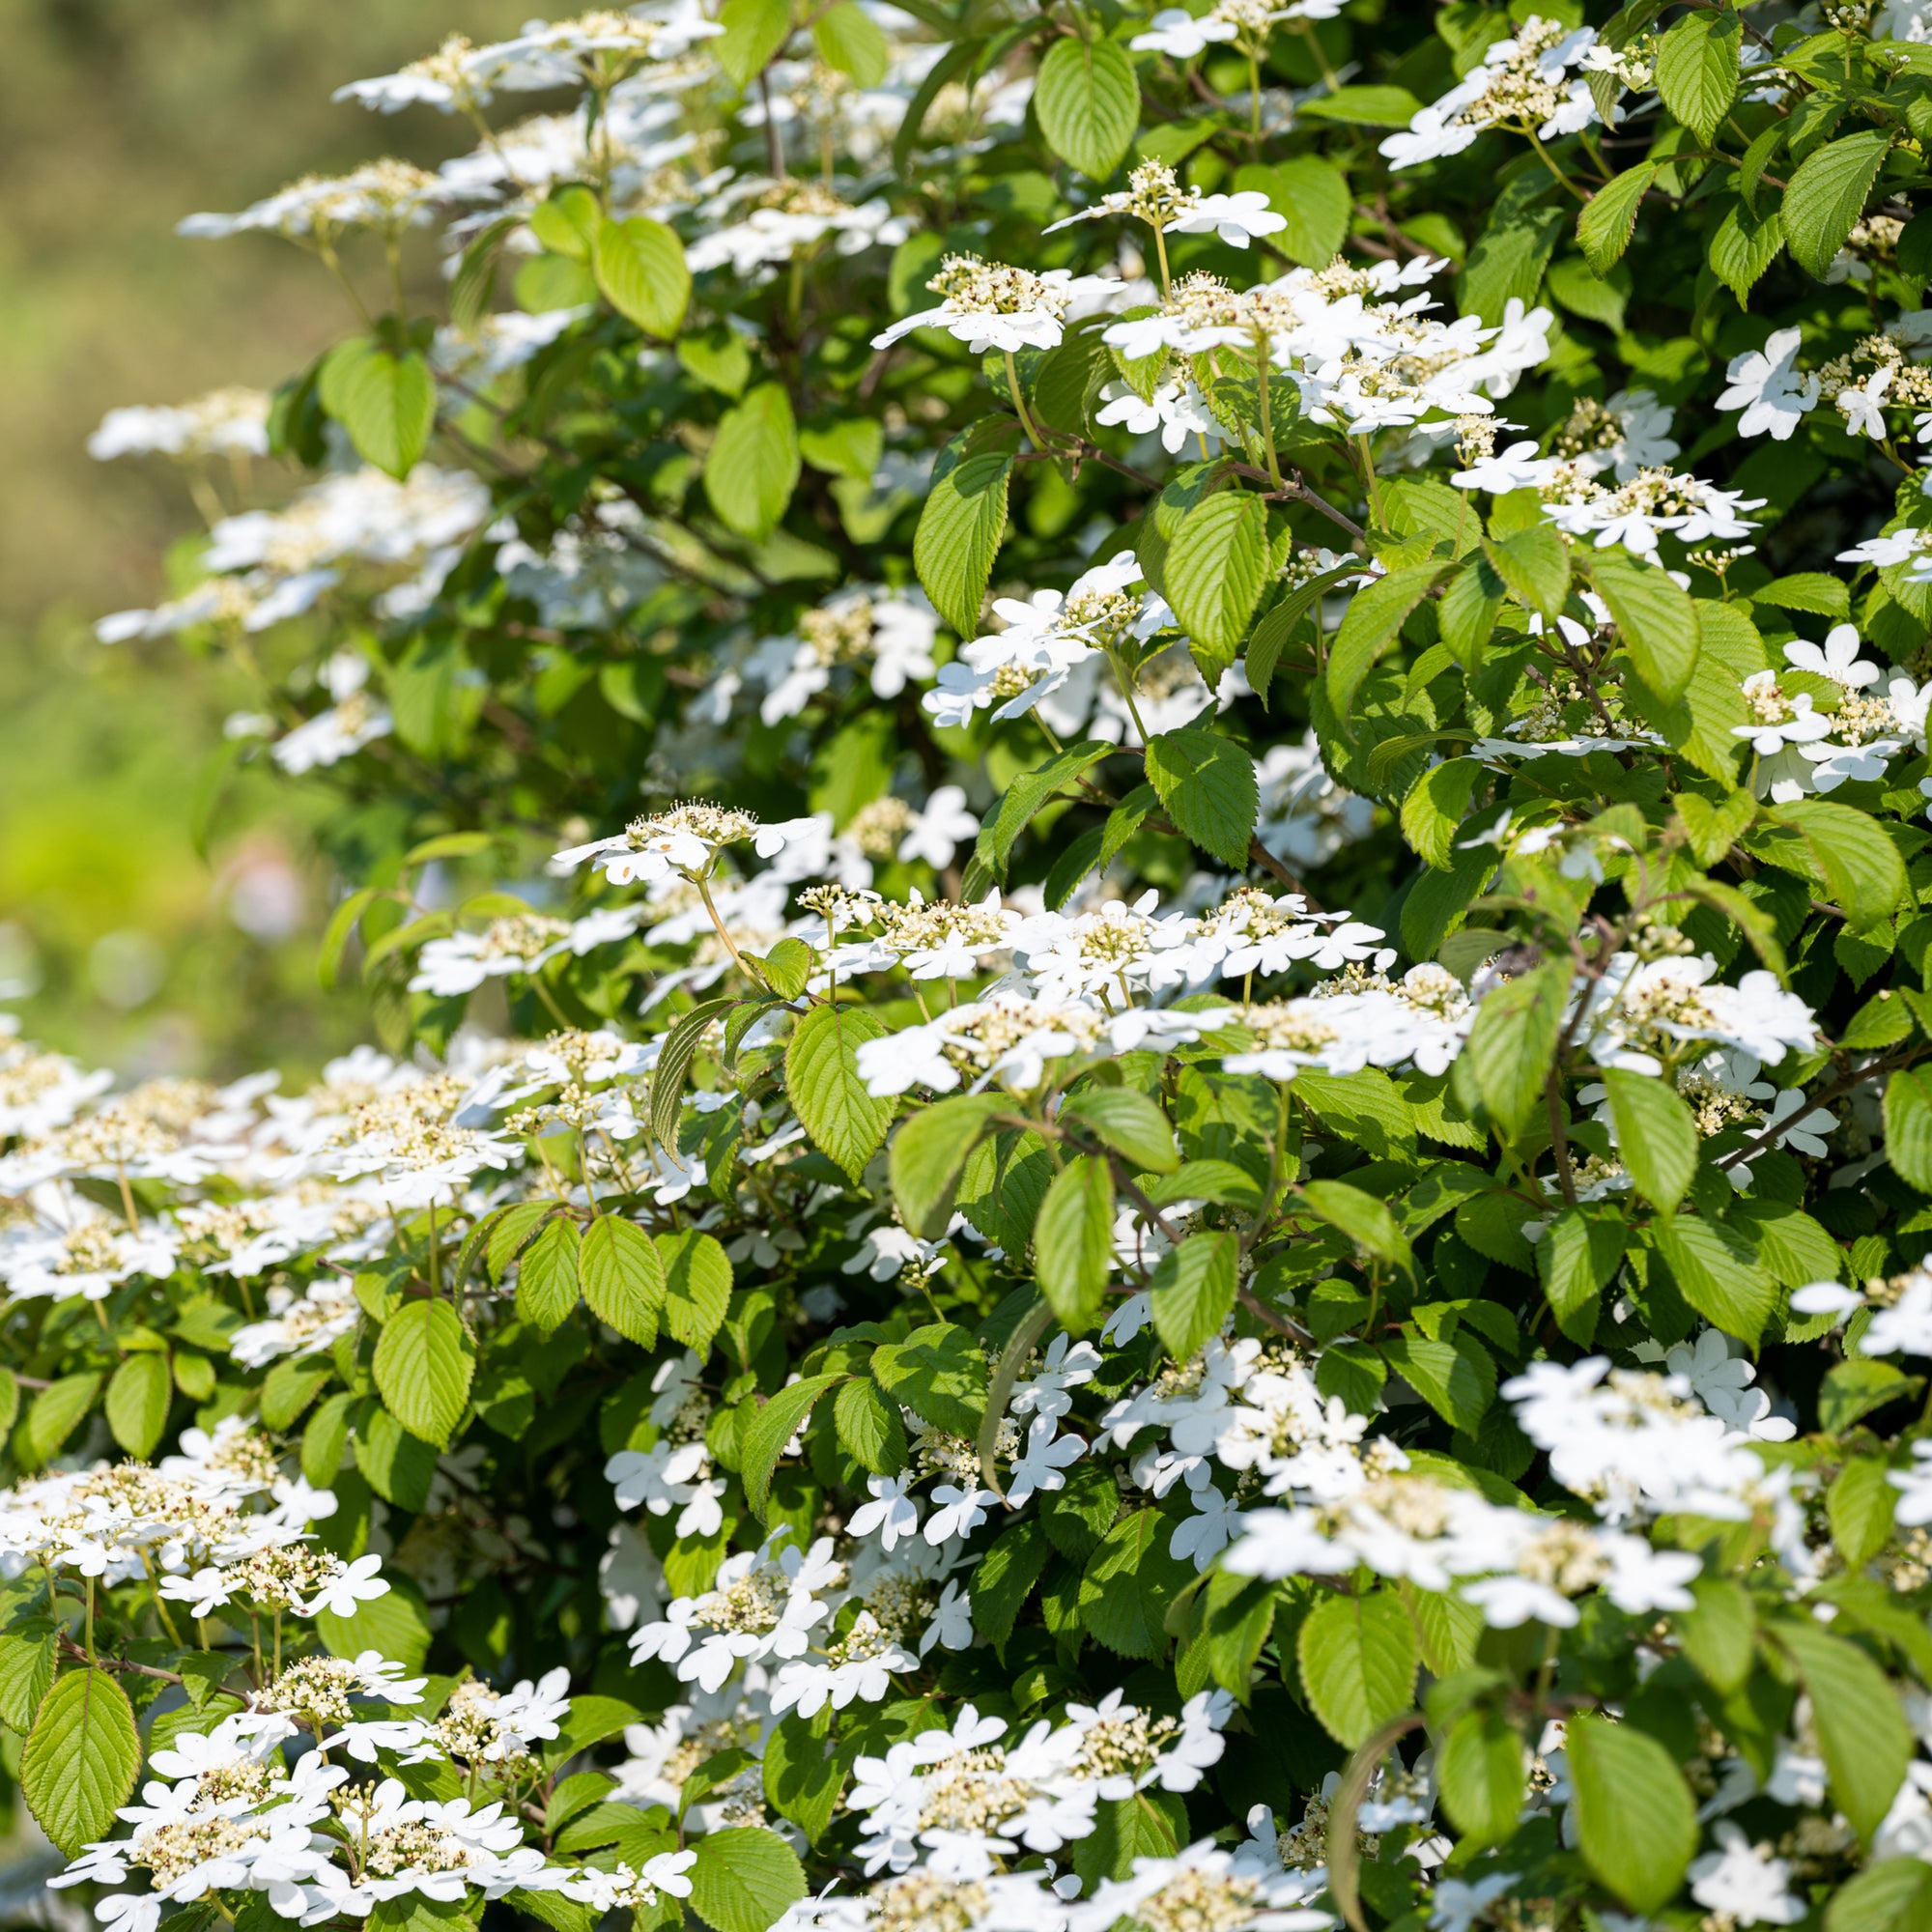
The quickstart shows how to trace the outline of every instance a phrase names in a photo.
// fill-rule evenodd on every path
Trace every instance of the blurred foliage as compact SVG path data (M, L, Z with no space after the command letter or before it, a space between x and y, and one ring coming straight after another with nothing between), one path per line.
M274 381L340 333L344 316L310 262L268 237L216 246L175 238L183 213L242 206L299 173L350 164L372 152L369 117L327 99L337 83L396 65L457 25L485 36L513 29L529 10L521 0L0 0L0 443L9 454L0 470L0 986L37 988L3 1004L48 1042L132 1068L229 1072L270 1057L299 1066L332 1052L357 1030L357 1002L324 1000L313 977L314 943L333 890L283 788L242 786L222 800L213 850L197 852L193 820L229 703L212 668L97 645L91 619L151 593L186 492L169 465L93 463L84 440L111 406L179 400L223 383ZM381 125L396 152L430 164L469 141L437 114L418 110Z

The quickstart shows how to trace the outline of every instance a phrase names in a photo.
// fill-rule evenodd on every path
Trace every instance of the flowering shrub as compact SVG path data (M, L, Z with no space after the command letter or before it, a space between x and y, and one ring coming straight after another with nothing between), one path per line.
M307 1089L111 1079L14 1039L0 1058L9 1445L0 1704L27 1801L108 1924L451 1923L507 1911L578 1932L611 1911L727 1932L1184 1932L1792 1925L1881 1932L1932 1922L1932 1460L1920 1403L1932 1343L1931 510L1906 427L1932 439L1932 214L1911 212L1932 128L1932 18L1914 5L1617 11L1218 0L1208 12L677 0L441 49L344 98L473 123L480 145L436 172L384 160L183 229L280 236L344 286L355 331L278 391L111 414L95 450L179 462L212 526L168 603L102 620L108 645L177 636L261 677L226 751L331 787L343 896L322 971L357 957L380 1037ZM433 236L448 319L409 301ZM290 481L264 504L237 491L270 456Z

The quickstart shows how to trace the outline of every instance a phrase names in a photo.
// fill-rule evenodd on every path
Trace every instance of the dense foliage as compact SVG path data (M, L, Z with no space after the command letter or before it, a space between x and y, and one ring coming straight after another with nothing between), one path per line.
M1912 433L1932 433L1932 213L1912 213L1932 122L1932 23L1910 5L1574 12L1232 0L1191 12L685 0L467 43L343 91L366 108L470 117L480 145L436 174L384 161L183 229L305 246L354 304L354 332L277 393L114 412L95 449L179 461L212 527L170 603L102 620L109 648L174 637L260 675L227 753L332 789L328 847L348 882L322 971L359 970L381 1039L288 1097L268 1077L130 1088L16 1040L0 1060L9 1445L0 1711L25 1797L109 1924L542 1921L1028 1932L1806 1925L1872 1932L1932 1920L1932 1465L1913 1358L1932 1355L1932 526ZM448 320L402 312L421 230L442 250ZM235 455L280 457L292 494L241 503Z

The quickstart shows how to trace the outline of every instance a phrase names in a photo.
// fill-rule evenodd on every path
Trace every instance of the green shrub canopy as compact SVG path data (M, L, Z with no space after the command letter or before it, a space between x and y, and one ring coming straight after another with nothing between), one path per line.
M1932 211L1914 213L1932 128L1932 16L1912 0L1740 11L1217 0L1211 9L675 0L441 49L345 98L475 124L478 145L436 173L387 159L182 226L204 239L260 230L309 250L348 295L354 331L277 391L111 413L94 450L177 461L211 519L161 606L102 619L103 642L227 654L261 684L206 782L249 758L333 795L326 840L345 883L321 972L360 972L378 1037L307 1089L110 1079L15 1039L0 1050L5 1764L109 1926L442 1925L514 1914L582 1932L610 1912L729 1932L1279 1932L1790 1925L1888 1932L1932 1924L1932 1487L1923 1405L1932 1337L1932 517L1916 440L1932 437ZM444 276L435 314L410 294L432 245Z

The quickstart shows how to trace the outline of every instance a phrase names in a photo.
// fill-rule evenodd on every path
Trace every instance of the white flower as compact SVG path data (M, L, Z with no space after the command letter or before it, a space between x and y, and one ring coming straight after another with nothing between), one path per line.
M1882 412L1884 397L1895 372L1891 365L1885 365L1863 380L1861 384L1847 384L1835 397L1835 405L1845 417L1848 432L1854 436L1862 435L1877 440L1885 440L1887 430Z
M1084 1439L1068 1435L1055 1435L1055 1419L1037 1415L1030 1428L1024 1453L1014 1463L1007 1492L1008 1505L1017 1508L1038 1492L1056 1491L1065 1487L1066 1467L1086 1454L1088 1445Z
M1753 1844L1736 1824L1724 1819L1716 1825L1716 1835L1722 1849L1700 1857L1690 1866L1692 1897L1714 1913L1722 1914L1739 1926L1793 1924L1805 1916L1807 1907L1804 1899L1789 1889L1790 1865L1775 1855L1771 1844Z
M934 789L923 808L914 813L896 854L901 863L921 860L941 871L952 864L958 846L977 838L980 827L978 817L966 808L964 788L950 783Z
M311 1602L301 1607L303 1615L314 1616L325 1610L341 1617L354 1617L358 1604L377 1599L388 1593L390 1585L377 1574L381 1569L382 1557L372 1553L358 1557L324 1583Z
M1784 645L1784 656L1792 666L1829 678L1848 689L1862 689L1876 682L1882 673L1878 666L1860 659L1861 639L1856 626L1845 622L1829 631L1822 647L1804 639Z
M925 1542L936 1548L955 1539L962 1540L986 1520L987 1506L1000 1500L994 1492L975 1487L964 1489L950 1483L937 1485L932 1493L932 1500L941 1506L927 1519L923 1532Z
M877 1530L884 1548L889 1553L900 1539L914 1536L921 1526L918 1509L907 1493L915 1478L869 1475L867 1480L872 1501L859 1507L846 1525L851 1536L863 1538Z
M1762 351L1746 352L1730 359L1726 372L1729 385L1716 401L1720 410L1742 409L1738 431L1745 438L1769 433L1776 440L1788 440L1804 413L1816 407L1820 396L1819 379L1814 375L1799 379L1795 366L1803 331L1794 327L1773 333Z

